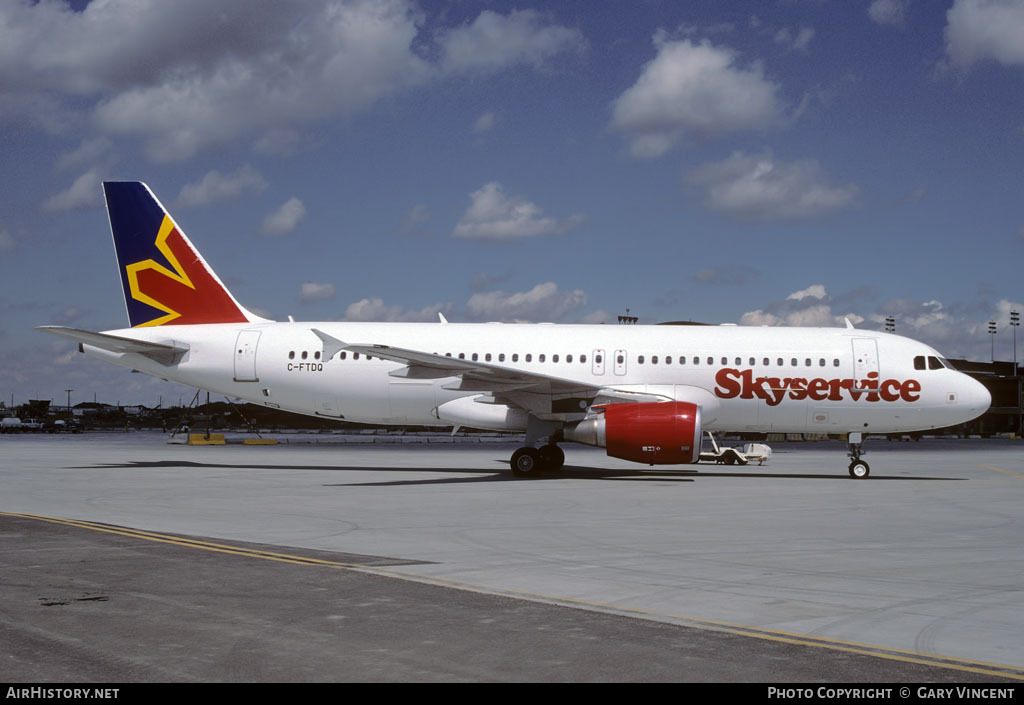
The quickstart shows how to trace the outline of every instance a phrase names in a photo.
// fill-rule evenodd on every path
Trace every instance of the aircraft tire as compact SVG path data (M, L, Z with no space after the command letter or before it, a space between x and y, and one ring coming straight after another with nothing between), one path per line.
M563 450L555 444L550 444L542 447L539 450L541 465L542 469L547 472L557 472L561 471L564 465L565 455Z
M512 474L516 477L532 477L539 474L543 466L542 458L540 453L537 449L529 447L524 447L515 451L511 458L511 464Z
M861 460L852 461L849 467L849 473L852 478L857 479L866 479L870 473L870 469L868 464Z

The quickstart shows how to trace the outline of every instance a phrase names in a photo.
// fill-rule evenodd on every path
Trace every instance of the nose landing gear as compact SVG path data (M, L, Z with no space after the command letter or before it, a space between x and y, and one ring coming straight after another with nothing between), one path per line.
M868 477L870 473L870 468L867 462L860 459L863 453L862 448L863 434L859 432L849 434L848 438L849 456L851 460L849 467L849 473L852 478L859 479L864 479Z

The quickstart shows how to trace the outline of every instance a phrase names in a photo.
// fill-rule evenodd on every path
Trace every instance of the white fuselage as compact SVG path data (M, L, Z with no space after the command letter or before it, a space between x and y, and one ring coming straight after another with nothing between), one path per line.
M84 345L88 353L151 375L287 411L362 423L416 425L466 425L517 431L522 415L491 424L484 412L475 423L448 419L437 407L479 393L450 389L454 377L427 379L396 376L406 365L345 350L324 361L322 340L313 332L313 327L351 345L383 345L450 356L609 389L696 403L703 408L705 431L887 433L938 428L968 421L987 410L991 397L982 384L947 366L928 362L941 359L933 348L898 335L848 328L780 328L724 326L609 326L605 325L297 322L287 323L172 325L115 330L108 334L155 342L186 344L189 350L177 364L165 366L136 353L113 353Z

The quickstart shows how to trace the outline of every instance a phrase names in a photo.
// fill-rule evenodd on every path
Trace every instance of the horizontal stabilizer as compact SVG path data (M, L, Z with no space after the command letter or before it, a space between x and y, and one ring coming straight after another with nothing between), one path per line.
M157 362L162 365L169 366L176 364L189 349L188 345L174 342L159 343L139 340L62 326L38 326L37 330L55 335L111 352L116 353L134 353L142 355Z

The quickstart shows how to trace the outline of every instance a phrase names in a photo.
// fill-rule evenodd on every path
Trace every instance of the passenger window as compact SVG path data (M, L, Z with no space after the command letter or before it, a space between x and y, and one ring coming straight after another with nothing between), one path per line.
M585 355L580 355L580 363L586 363L586 355L584 354Z
M797 358L791 358L791 366L798 366L798 362Z
M603 361L603 356L601 355L596 355L595 359L595 363L600 365Z
M552 357L553 364L554 363L558 363L559 361L559 356L558 354L554 354Z
M694 356L693 359L693 364L695 365L699 365L700 361L700 359L698 356Z
M708 356L707 359L707 364L709 365L713 365L714 363L714 359L712 356Z
M568 363L572 363L573 359L573 356L570 354L566 356L566 362Z
M645 360L645 358L643 355L639 355L637 359L638 364L644 364Z
M819 366L824 367L826 364L826 362L824 358L820 358L819 361Z
M681 355L679 358L679 364L681 365L685 365L686 363L686 357Z
M666 356L665 360L665 364L667 365L671 365L672 363L672 356Z
M544 354L540 354L538 357L538 361L542 363L546 361L546 355Z
M498 361L500 362L504 362L505 360L505 355L504 353L500 353L498 357Z
M339 356L341 360L345 360L347 357L347 353L346 351L342 351Z
M289 354L289 359L294 359L295 357L295 353L294 351L290 351Z
M765 366L766 368L771 362L767 357L762 360L761 359L761 364Z
M459 353L458 357L460 358L458 359L465 359L465 354L463 353Z
M478 354L476 353L472 353L471 357L472 361L478 361Z
M833 366L835 367L839 367L840 363L839 359L838 358L834 358L833 361Z
M756 361L757 360L753 357L750 357L749 360L749 366L753 367L755 365Z
M617 356L617 364L621 364L620 365L624 363L624 356L620 354L620 355Z
M654 364L658 364L658 356L652 356L651 363Z
M784 362L783 358L779 357L781 358L777 358L777 366L783 366Z
M353 355L353 360L358 360L360 354L357 352L356 351Z
M512 362L519 362L519 353L512 353Z
M737 366L741 365L741 358L737 356L734 363Z
M808 366L812 366L812 361L810 358L806 358L805 361L805 366L810 367Z
M526 354L525 357L525 362L530 363L528 362L532 362L532 354Z
M319 351L315 351L314 355L314 359L319 360L321 356L321 352Z
M485 356L485 360L486 362L490 362L492 360L492 356L491 353L486 353Z

